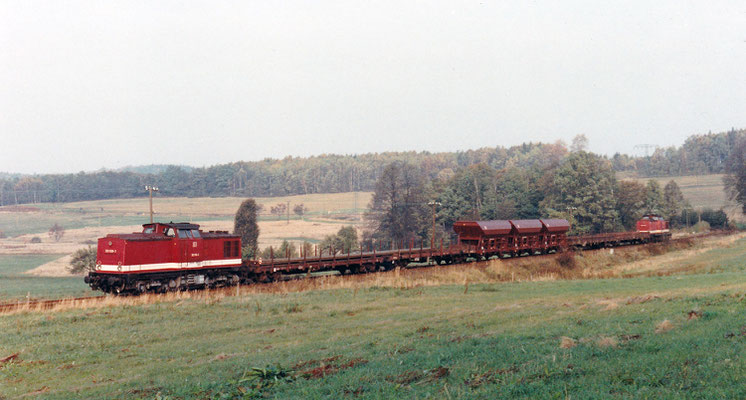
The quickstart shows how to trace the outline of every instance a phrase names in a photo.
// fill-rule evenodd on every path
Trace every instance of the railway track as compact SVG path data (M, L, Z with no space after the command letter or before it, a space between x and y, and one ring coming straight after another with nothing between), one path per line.
M74 305L93 300L98 300L106 298L106 296L87 296L85 297L54 299L26 299L13 302L0 303L0 313L6 313L20 309L37 310L48 310L53 308L56 306L64 304L69 305Z
M48 310L60 305L69 305L73 306L92 301L99 301L109 297L105 295L101 296L90 296L70 298L52 299L27 299L10 302L0 303L0 314L7 313L18 310ZM678 243L715 236L722 236L732 234L734 231L711 231L706 233L684 236L670 239L669 243ZM523 256L504 258L499 260L506 262L521 260L530 257L533 259L552 258L557 257L556 253L552 254L548 254L529 256ZM303 279L312 279L315 277L301 274L295 275L287 275L283 277L284 280ZM423 265L411 269L429 268L435 265ZM638 246L644 246L657 245L661 243L646 243ZM606 248L599 248L601 249L584 250L589 252L606 250Z

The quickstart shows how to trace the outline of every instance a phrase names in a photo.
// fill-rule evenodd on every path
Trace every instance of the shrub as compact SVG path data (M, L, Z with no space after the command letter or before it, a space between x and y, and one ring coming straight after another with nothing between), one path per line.
M693 230L696 232L705 232L710 230L710 224L706 221L702 220L693 226Z
M558 255L556 259L559 264L563 267L568 269L572 269L576 267L576 262L575 255L573 251L563 251Z
M30 242L33 243L41 243L42 241L40 237L36 236L32 238Z
M6 234L2 231L0 231L0 239L5 238L6 238Z
M73 274L83 273L95 270L96 262L96 248L90 246L86 249L80 249L73 253L73 256L68 269Z

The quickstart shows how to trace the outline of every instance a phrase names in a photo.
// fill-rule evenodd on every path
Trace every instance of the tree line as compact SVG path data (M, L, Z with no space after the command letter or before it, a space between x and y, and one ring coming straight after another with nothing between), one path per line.
M319 193L329 193L373 190L386 165L402 161L413 166L429 180L447 179L466 167L481 165L497 170L542 169L563 159L568 153L567 146L560 141L555 143L526 143L506 148L501 146L454 152L391 152L356 155L322 155L310 157L290 157L249 162L238 162L199 168L176 166L163 166L141 169L132 168L126 171L100 171L87 173L32 175L0 175L0 205L22 204L46 202L65 202L119 198L145 197L144 185L157 185L164 196L207 197L238 196L243 197L264 197ZM616 154L608 159L614 171L635 171L642 176L665 176L724 172L726 161L739 138L746 136L746 130L732 130L724 133L690 136L682 146L659 149L649 157L638 157ZM584 148L588 139L572 143L572 148ZM523 207L525 203L517 203L517 207Z
M416 166L401 161L387 165L376 184L372 199L365 217L368 224L363 240L404 243L423 240L439 242L441 238L449 239L454 222L461 219L476 220L562 218L571 221L572 233L581 234L634 230L637 220L647 213L660 214L674 225L683 225L709 219L711 226L724 227L728 218L722 210L697 212L686 202L676 182L671 180L663 187L655 180L650 180L645 184L629 180L617 181L611 160L577 148L565 156L554 159L542 165L537 164L527 167L509 167L498 169L483 163L461 168L449 176L441 176L431 179Z

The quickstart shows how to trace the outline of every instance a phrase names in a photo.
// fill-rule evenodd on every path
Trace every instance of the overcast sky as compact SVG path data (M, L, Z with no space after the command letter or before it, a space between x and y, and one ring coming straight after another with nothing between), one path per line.
M449 151L519 144L526 141L567 142L581 132L589 138L590 150L602 153L640 153L635 144L680 145L688 135L746 127L746 2L740 1L431 1L172 1L0 1L0 171L29 173L72 172L157 163L206 166L234 161L334 153L343 154L410 150Z

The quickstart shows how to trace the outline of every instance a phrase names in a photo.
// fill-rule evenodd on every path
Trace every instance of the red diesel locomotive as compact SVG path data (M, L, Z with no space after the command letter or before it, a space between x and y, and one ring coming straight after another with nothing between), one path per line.
M174 290L192 286L216 286L221 284L238 283L238 271L242 265L240 237L221 231L204 232L199 229L199 225L187 223L155 223L143 225L143 231L139 233L125 234L110 234L98 240L96 271L89 274L85 280L92 288L117 293L134 290L138 292Z

